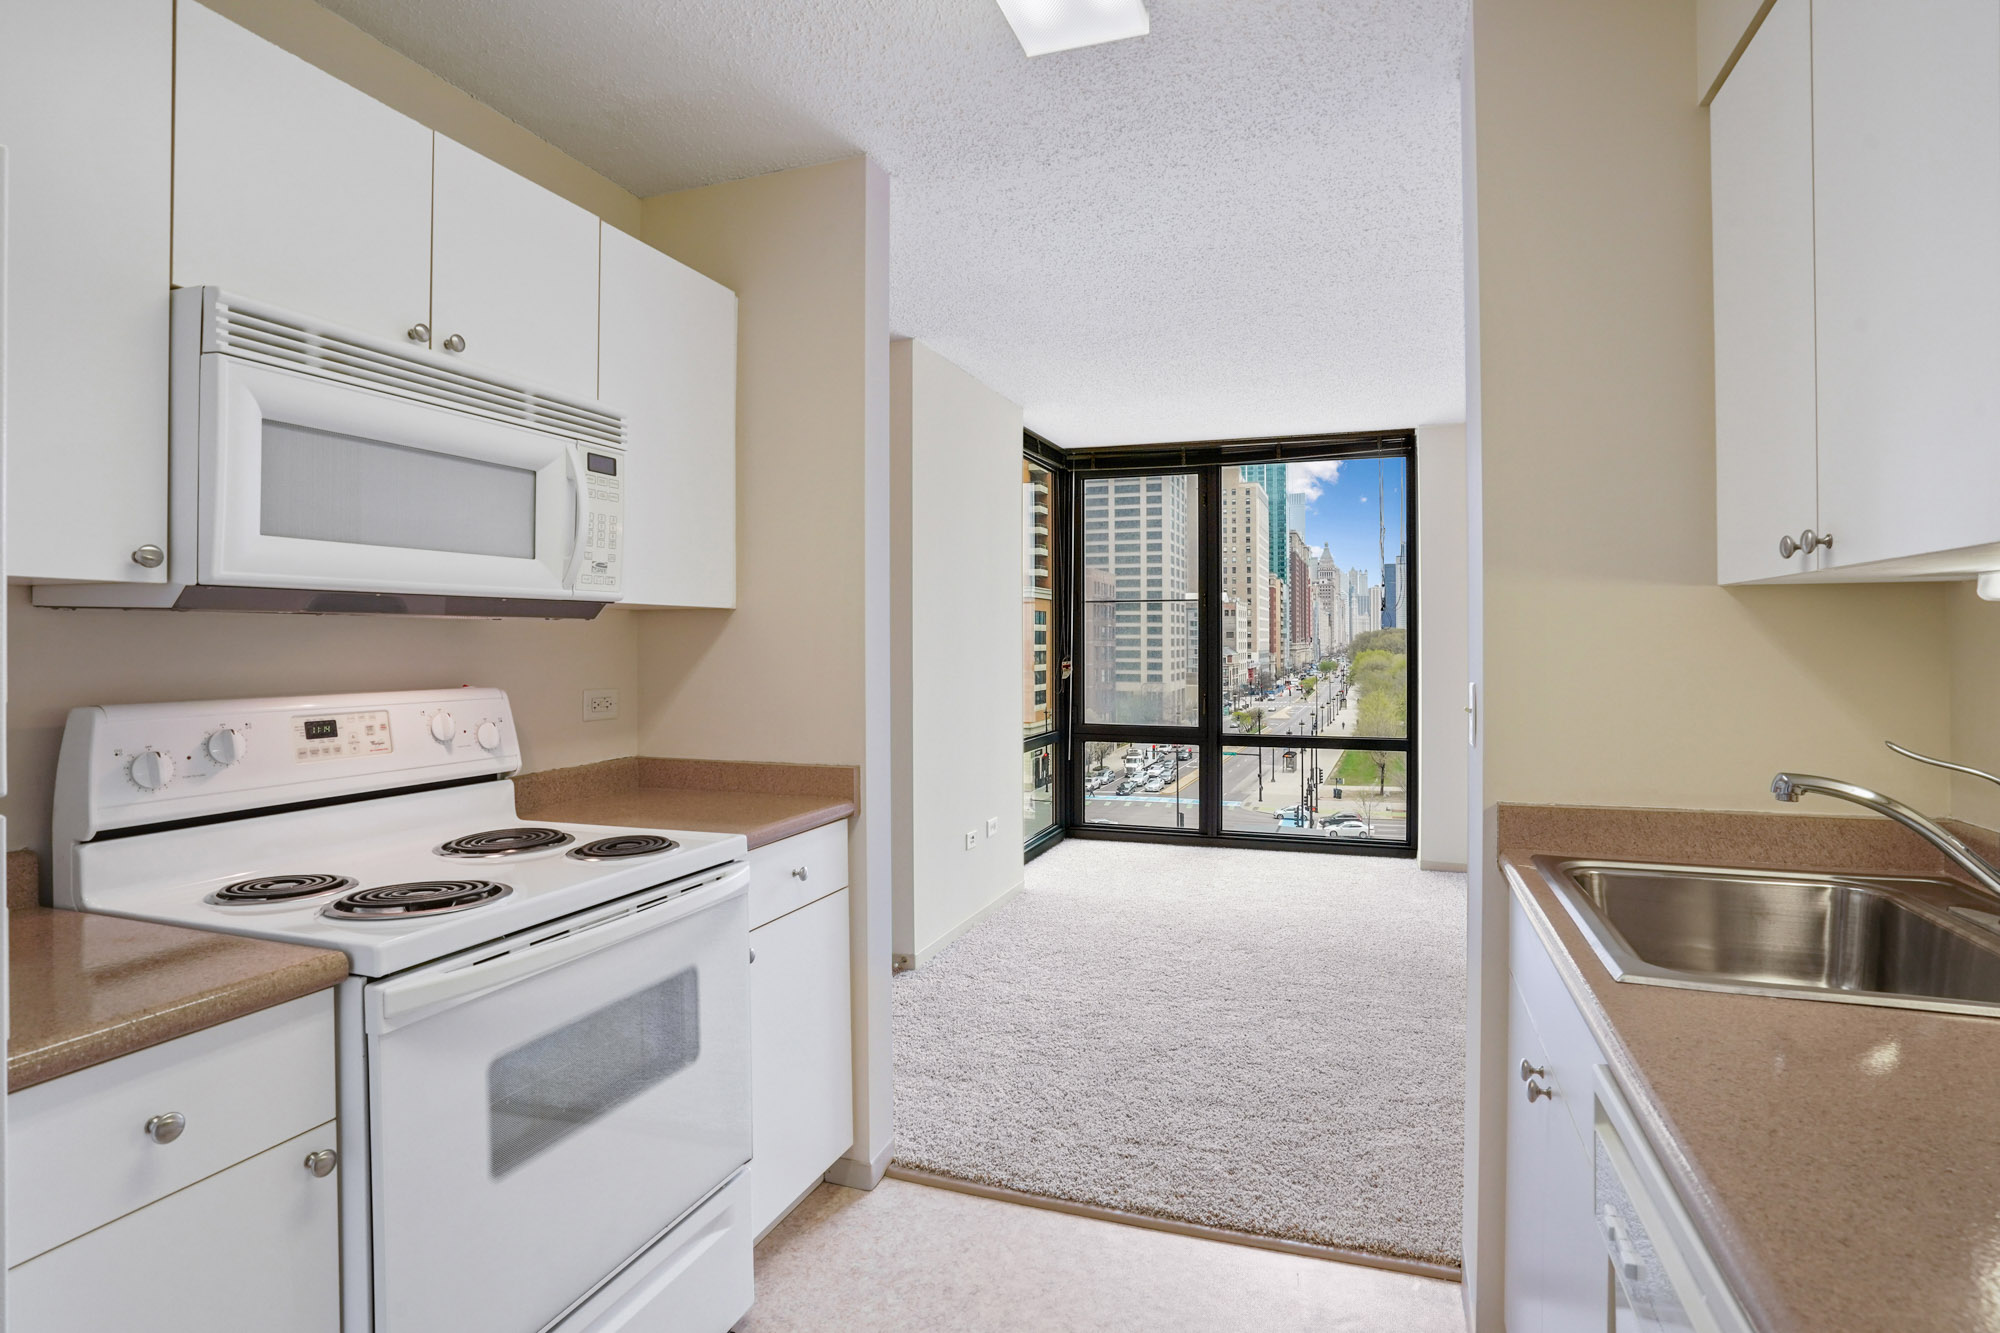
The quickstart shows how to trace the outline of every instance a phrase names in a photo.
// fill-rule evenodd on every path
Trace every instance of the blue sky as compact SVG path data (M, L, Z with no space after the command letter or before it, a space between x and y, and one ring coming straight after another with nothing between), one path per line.
M1292 493L1291 518L1315 553L1330 541L1335 561L1345 570L1358 564L1371 571L1370 582L1381 583L1380 561L1377 555L1377 492L1379 467L1387 520L1387 556L1393 563L1404 535L1406 459L1335 460L1287 465L1287 487Z

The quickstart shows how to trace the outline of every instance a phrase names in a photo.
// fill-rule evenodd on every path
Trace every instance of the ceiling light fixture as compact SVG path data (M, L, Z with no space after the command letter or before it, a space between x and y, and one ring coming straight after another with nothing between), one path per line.
M997 0L1027 56L1034 57L1054 52L1148 35L1151 26L1143 0Z

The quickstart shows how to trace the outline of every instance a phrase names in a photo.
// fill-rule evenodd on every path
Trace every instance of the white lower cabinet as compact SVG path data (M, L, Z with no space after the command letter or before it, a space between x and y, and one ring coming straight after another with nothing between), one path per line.
M283 1329L302 1333L339 1328L338 1161L336 1150L333 995L325 990L8 1095L7 1162L8 1328L19 1333L62 1333L143 1328L158 1333Z
M331 1121L22 1264L8 1273L9 1328L20 1333L94 1333L122 1329L164 1333L244 1333L282 1329L289 1333L336 1333L339 1327L337 1177L316 1177L305 1161L310 1154L335 1147L335 1126Z
M815 1185L853 1143L852 1074L848 891L842 887L751 930L753 1106L752 1230L761 1235Z
M1611 1272L1595 1219L1595 1174L1592 1123L1594 1072L1601 1056L1519 904L1514 903L1511 922L1506 1172L1505 1321L1509 1333L1604 1333L1609 1326Z

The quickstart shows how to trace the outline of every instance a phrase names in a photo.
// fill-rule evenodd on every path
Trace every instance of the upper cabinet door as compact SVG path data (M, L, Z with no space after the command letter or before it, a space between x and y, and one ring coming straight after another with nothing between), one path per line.
M67 0L59 4L0 4L0 144L6 145L4 219L13 261L4 285L11 335L4 340L7 509L5 568L10 577L39 580L162 582L166 567L136 563L135 549L168 546L167 459L168 210L171 202L172 0Z
M183 0L177 6L172 277L176 286L216 285L366 333L398 340L429 319L431 161L433 135L428 129L207 9Z
M1780 554L1780 539L1818 528L1815 344L1812 25L1811 0L1777 0L1710 108L1713 241L1718 577L1725 584L1778 577L1819 567L1826 552Z
M2000 541L2000 256L2000 7L1991 0L1814 0L1812 19L1821 521L1841 566Z
M597 384L599 222L594 215L443 136L436 137L432 255L433 347L463 357L466 362L546 388L592 398Z
M603 229L601 377L597 394L606 405L625 414L627 447L625 605L732 608L736 603L736 453L735 446L737 299L733 292L607 224Z

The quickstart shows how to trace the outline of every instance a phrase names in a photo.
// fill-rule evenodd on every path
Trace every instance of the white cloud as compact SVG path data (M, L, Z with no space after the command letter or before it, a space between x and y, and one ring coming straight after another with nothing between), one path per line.
M1316 503L1326 486L1335 483L1343 460L1319 460L1300 463L1287 463L1286 468L1286 489L1289 494L1302 496L1307 506Z

